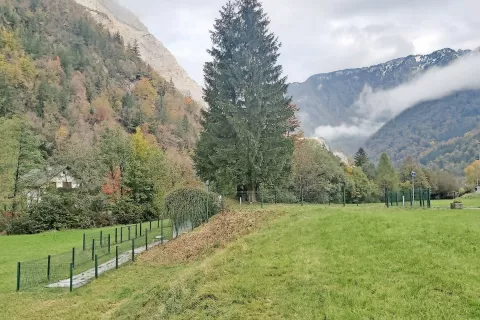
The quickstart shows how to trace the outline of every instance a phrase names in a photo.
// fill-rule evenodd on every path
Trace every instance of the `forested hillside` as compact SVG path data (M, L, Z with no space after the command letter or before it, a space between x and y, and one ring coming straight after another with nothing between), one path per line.
M109 195L111 201L125 200L130 205L143 207L138 212L161 201L161 195L176 185L184 184L194 179L189 150L194 146L200 127L200 108L191 98L180 93L171 82L167 81L140 60L137 45L125 43L120 34L111 34L91 19L83 7L69 0L0 0L0 132L2 148L0 155L0 202L5 210L21 203L22 189L32 183L22 178L33 170L44 170L48 167L67 166L81 183L86 196ZM88 197L84 197L82 206L88 206Z
M462 50L457 51L447 48L426 55L412 55L396 59L377 65L362 68L343 70L329 73L313 75L302 83L293 83L289 85L289 91L300 110L300 119L302 123L302 128L308 136L314 135L316 127L323 126L355 125L358 120L369 119L370 114L359 114L355 103L360 97L366 86L374 91L395 88L416 78L433 68L441 68L450 64L459 58L478 51ZM351 154L364 144L368 137L360 135L356 136L340 136L329 139L328 143L335 149L340 149ZM381 122L390 120L392 118L385 118ZM459 101L456 105L461 106Z
M458 175L463 175L464 168L474 160L479 151L477 143L480 136L480 91L463 91L438 100L425 102L408 109L386 124L373 136L367 141L367 148L371 156L376 160L383 151L388 153L394 163L398 164L410 156L424 165L429 165L450 171Z

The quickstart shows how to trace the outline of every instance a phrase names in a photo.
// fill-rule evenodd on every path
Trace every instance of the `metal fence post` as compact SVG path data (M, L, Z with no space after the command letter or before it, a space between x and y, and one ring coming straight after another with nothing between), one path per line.
M95 279L98 279L98 255L95 255Z
M103 247L103 231L100 231L100 247Z
M150 219L149 224L149 229L151 232L152 228L152 222Z
M140 222L140 236L142 236L142 222Z
M205 222L208 222L209 220L209 193L207 193L206 198L206 218Z
M94 260L95 252L95 239L92 239L92 260Z
M263 191L262 184L260 184L260 196L261 204L261 208L263 208Z
M131 238L131 226L128 226L128 240L132 239Z
M48 255L47 262L47 280L50 281L51 269L51 255Z
M421 187L419 190L419 203L420 207L423 207L423 190Z
M385 204L388 209L389 207L389 196L388 189L389 188L385 187Z
M163 245L164 238L163 227L163 218L161 221L161 244Z
M118 256L119 254L118 245L116 245L116 258L115 263L116 261L115 266L116 264L116 269L118 269Z
M123 227L120 227L120 243L123 243Z
M132 239L132 261L135 261L135 250L134 252L135 248L135 239Z
M346 204L346 188L344 184L343 189L343 205L345 208Z
M148 231L146 228L145 233L145 248L147 252L148 250Z
M118 242L118 228L115 228L115 244L119 243Z
M427 207L430 208L431 208L431 191L432 190L428 189L427 198L428 196L427 201Z
M136 222L135 227L135 238L139 237L138 236L138 225Z
M74 268L75 268L75 249L73 246L72 251L72 262L71 262Z
M158 216L157 221L157 228L161 227L160 226L160 219Z
M17 262L17 276L16 291L18 292L20 289L20 285L21 269L21 262Z
M109 233L107 237L108 247L108 254L112 253L111 252L111 236Z
M69 283L69 291L72 292L73 290L73 263L71 263L70 266Z
M83 233L83 241L82 246L83 244L82 248L83 246L83 251L87 250L86 249L86 235L87 234Z

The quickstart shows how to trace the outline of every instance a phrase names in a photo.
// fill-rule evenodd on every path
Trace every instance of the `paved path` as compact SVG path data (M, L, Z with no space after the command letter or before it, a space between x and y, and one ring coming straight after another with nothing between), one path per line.
M73 288L81 287L87 284L92 281L95 277L95 269L93 268L88 270L77 275L73 275ZM116 259L114 258L98 266L98 276L108 271L116 268ZM119 255L118 260L119 266L128 262L132 260L132 254L131 250ZM48 288L69 288L70 284L70 279L65 279L58 282L51 284L47 285ZM134 249L135 255L136 256L140 254L146 250L144 246ZM152 243L148 247L149 249L157 246L161 245L161 241ZM169 241L165 239L163 243L167 243Z

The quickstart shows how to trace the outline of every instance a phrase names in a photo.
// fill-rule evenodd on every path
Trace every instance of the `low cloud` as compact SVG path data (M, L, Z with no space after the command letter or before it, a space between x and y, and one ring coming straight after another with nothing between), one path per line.
M356 113L357 117L352 124L343 124L339 126L321 126L316 128L315 136L324 138L328 141L351 137L368 137L377 131L384 124L405 110L419 103L443 98L459 91L480 89L480 54L476 53L465 56L442 68L432 68L409 82L388 90L374 90L367 85L351 108Z
M355 124L342 124L338 126L334 126L328 125L316 127L315 131L314 136L323 138L330 142L335 140L341 137L347 137L351 136L358 137L362 137L366 138L374 133L379 129L380 129L383 123L378 123L372 122L368 120L360 120Z
M364 89L359 98L353 107L357 110L357 114L370 120L371 121L388 120L396 116L405 110L419 103L443 98L456 92L465 90L480 89L480 54L472 54L467 56L460 58L446 67L440 68L432 68L417 78L393 89L374 91L368 86Z

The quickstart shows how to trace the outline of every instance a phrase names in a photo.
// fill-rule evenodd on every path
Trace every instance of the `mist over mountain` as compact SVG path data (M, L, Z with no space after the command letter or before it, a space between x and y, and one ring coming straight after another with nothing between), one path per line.
M300 109L300 117L303 129L307 136L316 136L324 138L335 148L339 148L351 154L386 123L409 108L426 101L437 100L463 90L480 88L480 84L476 76L480 70L480 58L476 51L444 49L426 55L411 55L374 66L315 75L303 83L294 83L289 86L289 92Z

